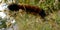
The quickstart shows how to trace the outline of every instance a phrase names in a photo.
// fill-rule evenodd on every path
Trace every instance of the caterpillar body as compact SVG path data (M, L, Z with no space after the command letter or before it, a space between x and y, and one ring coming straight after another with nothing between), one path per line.
M43 19L46 15L45 11L37 6L27 5L19 5L14 3L9 5L8 4L8 9L12 11L19 11L19 9L21 9L27 12L28 14L28 12L36 14L39 14Z

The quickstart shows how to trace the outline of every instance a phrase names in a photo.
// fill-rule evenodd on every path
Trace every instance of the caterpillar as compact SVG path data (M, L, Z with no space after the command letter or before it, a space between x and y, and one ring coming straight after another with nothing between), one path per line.
M41 8L38 7L38 6L26 5L19 5L14 3L9 5L8 4L8 9L11 11L19 11L19 9L21 9L27 12L28 14L28 12L36 14L39 14L43 19L46 15L45 11Z

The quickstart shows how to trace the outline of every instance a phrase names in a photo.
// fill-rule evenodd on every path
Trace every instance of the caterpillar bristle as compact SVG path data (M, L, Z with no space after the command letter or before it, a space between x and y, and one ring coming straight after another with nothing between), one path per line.
M16 4L10 4L8 7L9 10L14 11L18 11L19 10L19 6Z

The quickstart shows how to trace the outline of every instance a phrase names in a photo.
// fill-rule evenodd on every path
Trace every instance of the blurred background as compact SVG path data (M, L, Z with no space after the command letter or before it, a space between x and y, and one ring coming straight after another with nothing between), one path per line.
M60 0L0 0L0 30L60 30ZM10 3L11 4L12 3L23 4L24 5L25 4L34 5L39 7L43 9L44 9L44 10L48 16L44 17L46 18L46 21L43 21L43 19L41 19L41 17L37 15L28 14L24 11L17 11L15 16L14 12L15 13L14 11L9 11L7 7Z

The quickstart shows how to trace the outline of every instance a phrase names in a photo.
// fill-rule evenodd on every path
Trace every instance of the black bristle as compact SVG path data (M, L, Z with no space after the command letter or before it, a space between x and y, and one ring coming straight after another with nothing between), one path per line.
M19 10L19 6L16 4L12 4L8 6L8 9L12 11L18 11Z
M39 14L43 19L46 15L46 14L44 10L43 10L42 11L41 10Z

